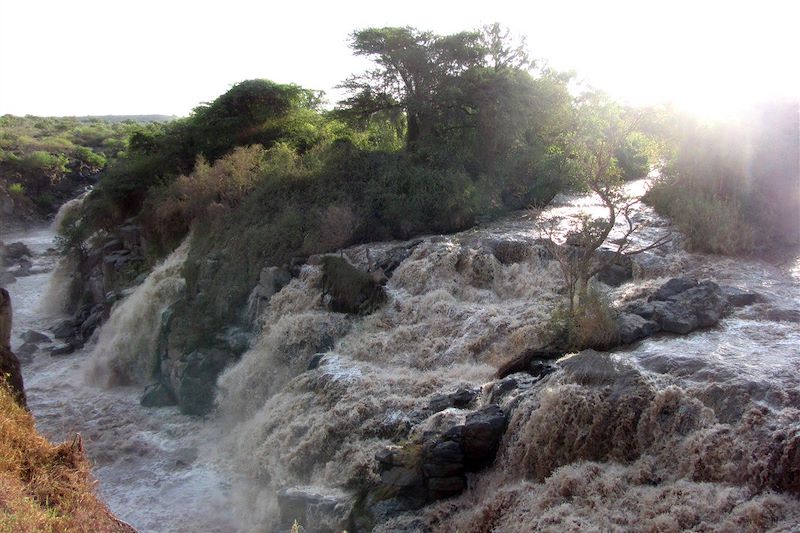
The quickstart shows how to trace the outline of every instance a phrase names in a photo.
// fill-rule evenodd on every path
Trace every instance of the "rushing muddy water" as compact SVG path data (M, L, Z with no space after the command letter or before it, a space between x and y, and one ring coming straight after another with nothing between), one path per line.
M99 345L59 359L39 353L24 369L29 398L40 431L60 441L82 431L104 497L115 512L141 529L157 531L272 530L278 520L277 489L311 485L321 492L346 495L351 488L377 482L374 454L385 446L464 414L454 408L421 423L417 415L433 395L465 386L486 390L499 363L539 341L542 325L561 297L558 265L534 255L504 266L484 248L493 238L529 241L542 236L535 221L559 216L562 235L577 212L599 207L586 197L561 197L543 213L527 213L456 235L424 238L400 265L387 284L389 303L368 317L354 318L327 311L320 300L319 269L309 265L268 303L259 321L263 328L251 349L219 378L218 414L209 422L185 417L170 408L145 409L138 406L139 387L97 388L84 378L104 365L132 365L155 336L150 330L133 343L126 340L138 322L153 329L161 309L153 290L166 297L180 285L179 257L174 255L114 311L115 315L101 330ZM561 362L562 369L519 395L494 467L472 477L464 494L381 524L383 531L793 531L800 519L799 485L793 477L800 469L800 328L797 323L766 319L769 308L796 309L800 300L800 264L796 259L780 268L761 261L723 258L684 252L677 237L669 246L637 258L636 280L608 292L612 301L622 301L679 273L759 292L767 301L735 311L717 327L683 336L659 335L610 355L580 356ZM14 339L28 328L43 330L53 321L39 314L48 273L19 279L10 289L15 307ZM639 208L637 244L648 244L670 230L665 222L645 208ZM16 237L35 248L37 264L53 266L54 256L46 251L53 233L43 230ZM379 243L345 250L352 262L365 266L375 254L398 243ZM313 355L326 352L316 368L308 370Z
M145 409L139 405L140 387L118 387L104 388L91 384L86 375L94 342L70 355L55 357L40 351L22 366L29 405L35 417L38 431L56 441L71 439L76 432L81 434L88 454L94 465L93 472L99 483L98 492L117 515L141 531L230 531L233 527L226 495L228 491L227 476L220 474L222 465L204 458L217 455L203 452L204 447L217 438L213 429L200 420L180 415L175 408ZM48 330L60 317L52 315L51 310L58 307L46 299L59 291L47 290L58 257L52 249L54 234L49 227L3 236L5 242L23 241L32 250L34 267L45 272L20 278L7 287L11 295L14 315L12 347L23 344L19 336L30 328L53 336Z

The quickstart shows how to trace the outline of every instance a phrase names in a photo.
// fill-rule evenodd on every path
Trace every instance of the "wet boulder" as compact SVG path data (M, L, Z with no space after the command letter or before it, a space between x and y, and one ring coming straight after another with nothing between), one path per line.
M80 322L73 319L67 319L59 322L51 329L56 339L66 339L77 336L79 330Z
M333 311L351 314L369 314L381 306L388 299L383 286L371 275L355 268L343 258L335 256L323 256L320 261L323 273L322 280L323 295L329 308Z
M648 299L648 301L665 301L685 291L698 286L697 280L685 277L679 277L670 279L656 290Z
M601 270L596 275L597 280L611 287L617 287L633 278L633 263L631 259L623 255L619 255L611 250L598 250L595 255L597 261L605 264Z
M68 355L72 353L76 350L76 345L71 343L58 343L48 348L48 350L51 356L57 356Z
M21 336L22 340L28 343L35 343L33 344L42 343L49 343L53 341L46 335L40 332L33 330L28 329Z
M491 405L467 415L463 428L461 432L465 470L475 471L493 462L503 434L505 431L507 419L503 410L497 405Z
M449 394L435 394L429 401L428 408L431 412L436 413L448 408L453 407L462 409L467 407L478 397L478 390L461 387L454 392Z
M633 303L626 308L626 313L631 313L656 324L661 331L682 334L686 334L697 329L714 326L729 310L730 304L726 296L717 284L709 280L699 282L689 278L673 278L660 287L644 302ZM646 330L653 330L652 325L630 318L623 318L622 332L630 339L638 336Z
M549 347L536 349L528 349L510 359L499 367L496 373L496 378L501 379L512 374L520 372L533 373L538 376L546 372L548 367L547 362L558 358L563 355L563 351Z
M5 266L9 266L17 264L22 260L31 257L31 250L22 242L13 242L4 246L2 256L2 261Z
M622 313L617 318L616 324L617 330L617 336L622 344L629 344L650 336L660 331L660 327L655 321L644 318L642 316L630 313Z
M760 294L753 291L745 290L730 286L722 286L721 288L722 292L729 302L734 307L745 307L764 301L764 297Z

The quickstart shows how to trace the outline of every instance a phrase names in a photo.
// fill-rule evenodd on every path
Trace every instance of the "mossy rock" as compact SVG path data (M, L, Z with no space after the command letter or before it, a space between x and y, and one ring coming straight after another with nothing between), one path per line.
M335 256L326 256L321 259L323 275L322 282L323 294L328 297L328 306L332 311L353 314L368 314L379 308L387 299L385 289L369 274L361 271L351 265L343 258Z

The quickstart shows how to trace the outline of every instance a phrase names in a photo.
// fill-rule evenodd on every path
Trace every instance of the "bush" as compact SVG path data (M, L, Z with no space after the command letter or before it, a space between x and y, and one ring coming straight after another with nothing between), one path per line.
M8 192L13 194L20 195L24 195L25 191L25 188L23 184L19 183L11 183L8 187Z
M735 200L728 200L701 190L691 184L672 179L656 180L645 196L645 201L654 207L657 212L672 219L678 228L686 237L687 250L730 255L752 252L756 241L756 231L749 221L745 220L741 204Z
M618 340L616 330L616 314L602 294L591 287L576 306L571 317L567 303L560 303L553 311L549 320L545 325L544 336L551 339L554 345L565 351L577 351L585 349L594 349L603 350L615 346Z

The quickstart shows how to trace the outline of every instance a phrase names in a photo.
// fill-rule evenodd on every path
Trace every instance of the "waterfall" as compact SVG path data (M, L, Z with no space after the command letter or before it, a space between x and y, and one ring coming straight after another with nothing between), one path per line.
M61 205L52 222L50 227L53 232L57 234L60 232L61 225L68 215L72 214L80 208L91 191L87 191Z
M69 253L59 258L51 275L48 280L44 298L41 301L40 310L45 316L56 317L66 312L70 304L71 292L74 277L78 275L78 259ZM50 226L50 230L54 236L58 235L61 225L67 216L79 210L88 196L90 191L86 191L75 198L61 205Z
M155 358L162 313L180 298L185 288L185 280L182 275L182 268L188 253L190 236L159 265L153 270L142 284L136 288L132 294L114 306L109 319L101 328L97 343L93 350L87 366L87 376L91 382L107 385L125 384L144 381L149 377Z

